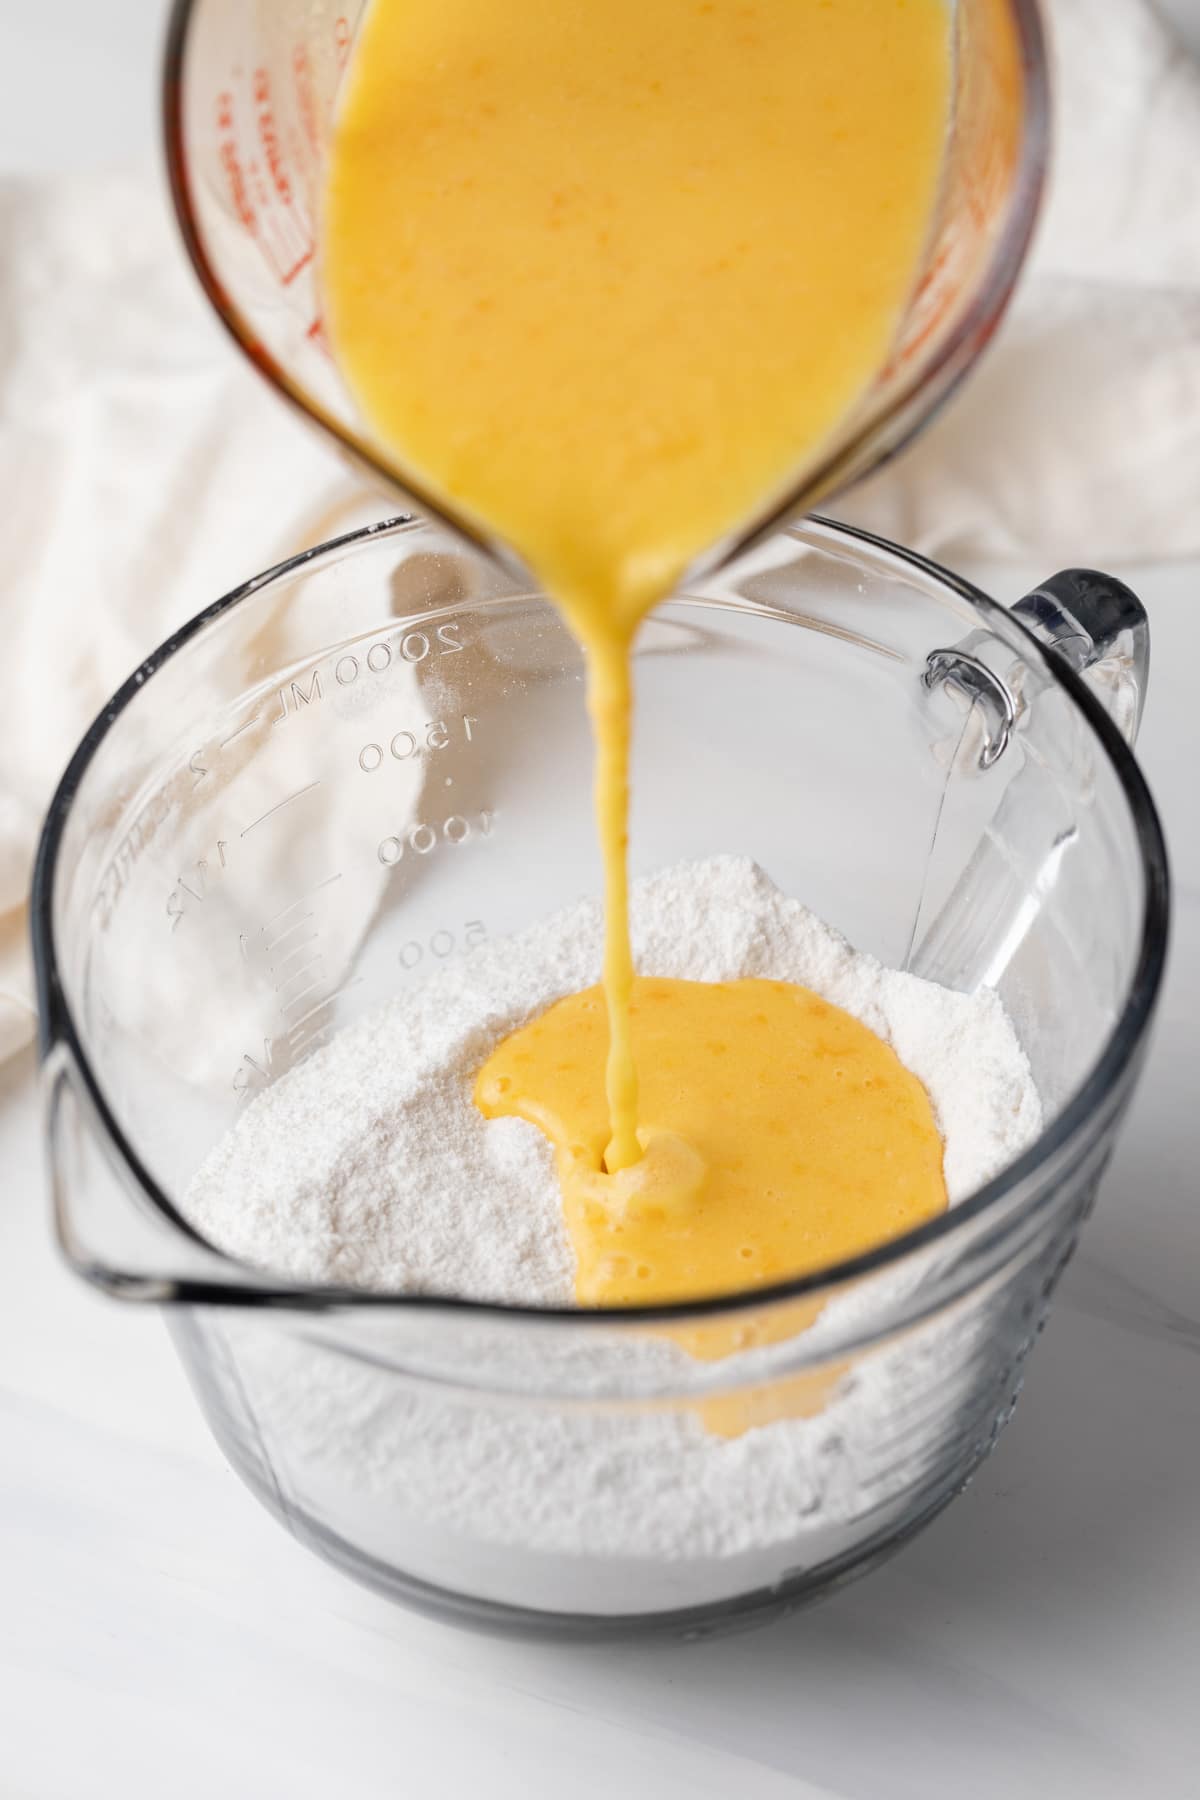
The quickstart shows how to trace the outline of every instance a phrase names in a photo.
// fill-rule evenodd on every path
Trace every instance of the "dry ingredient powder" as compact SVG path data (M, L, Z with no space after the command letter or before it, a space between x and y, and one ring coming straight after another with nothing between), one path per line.
M856 1360L815 1417L781 1419L729 1439L707 1432L695 1407L596 1409L571 1403L517 1404L421 1383L234 1317L226 1324L247 1398L264 1434L285 1450L294 1505L336 1518L379 1559L426 1581L504 1603L578 1613L644 1612L697 1606L780 1581L862 1542L866 1516L879 1531L935 1473L959 1410L979 1406L997 1326L985 1308L965 1308ZM561 995L596 981L602 945L602 911L587 901L507 941L484 945L341 1034L254 1100L200 1168L183 1202L188 1217L220 1248L273 1273L307 1281L569 1306L573 1271L548 1144L523 1120L484 1120L471 1100L475 1072L497 1040ZM1027 1060L996 993L961 994L883 967L778 890L750 860L721 857L660 871L633 887L634 947L644 973L704 980L757 976L801 982L871 1026L926 1085L945 1142L945 1177L952 1206L1013 1158L1039 1131L1042 1113ZM579 1388L582 1365L601 1395L694 1374L696 1362L659 1332L582 1345L537 1335L506 1346L464 1331L457 1353L476 1386L482 1366L500 1391ZM877 1276L829 1302L804 1339L812 1347L876 1316L912 1277L900 1272ZM722 1364L754 1376L756 1351Z
M516 1119L484 1120L471 1099L475 1075L496 1042L555 999L598 980L603 928L600 906L586 901L508 940L487 944L351 1027L255 1099L197 1172L183 1203L190 1219L220 1248L268 1271L308 1281L539 1304L571 1304L574 1258L563 1225L551 1149L536 1127ZM944 1170L951 1206L994 1174L1037 1134L1042 1116L1028 1063L995 992L959 993L882 966L782 892L748 859L719 857L658 872L633 887L634 945L645 974L709 981L755 976L799 982L851 1013L887 1041L928 1092L945 1145Z

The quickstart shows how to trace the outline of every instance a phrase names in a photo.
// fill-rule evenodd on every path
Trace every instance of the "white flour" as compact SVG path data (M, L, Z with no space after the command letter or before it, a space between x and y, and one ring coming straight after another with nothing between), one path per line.
M861 1540L866 1513L877 1527L937 1468L936 1446L997 1376L988 1350L994 1307L945 1318L854 1364L814 1417L781 1420L727 1439L709 1433L694 1406L596 1411L581 1403L498 1404L486 1390L618 1394L651 1384L667 1395L711 1369L659 1335L508 1331L466 1325L428 1352L441 1374L485 1390L472 1395L409 1380L244 1318L222 1327L258 1432L301 1509L329 1519L373 1555L427 1581L512 1604L591 1613L675 1609L770 1585ZM573 1270L549 1150L537 1129L518 1120L484 1121L470 1098L475 1073L496 1040L558 996L598 978L602 927L600 908L587 902L507 941L484 946L349 1029L253 1101L197 1173L183 1204L196 1226L222 1249L275 1273L311 1281L556 1305L571 1303ZM714 981L752 975L799 981L856 1015L885 1039L928 1089L942 1133L952 1205L997 1171L1037 1134L1042 1115L1027 1061L996 995L961 995L880 966L779 891L749 860L720 858L659 872L633 889L634 948L644 973ZM830 1302L803 1340L810 1347L873 1315L918 1277L888 1274ZM425 1331L418 1317L371 1341L370 1354L412 1371ZM777 1352L755 1350L718 1366L750 1380Z
M262 1268L308 1281L548 1304L571 1304L574 1259L564 1229L550 1149L539 1130L521 1120L484 1120L471 1100L475 1074L497 1041L554 999L599 979L602 910L587 901L511 939L483 946L337 1037L253 1101L199 1170L185 1198L185 1212L219 1247ZM756 976L797 981L849 1011L884 1038L929 1092L945 1145L944 1168L951 1205L979 1186L1028 1143L1040 1127L1040 1108L1026 1059L995 993L961 994L883 967L785 895L750 860L722 857L662 871L636 884L632 896L635 953L643 973L711 981Z

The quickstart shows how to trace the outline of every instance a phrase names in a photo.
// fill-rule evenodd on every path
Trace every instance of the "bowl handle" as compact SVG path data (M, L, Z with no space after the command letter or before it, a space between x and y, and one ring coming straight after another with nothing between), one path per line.
M1015 604L1011 611L1041 642L1063 657L1094 691L1129 743L1135 742L1141 719L1149 673L1150 655L1149 624L1145 608L1132 590L1117 578L1092 570L1076 568L1054 574Z
M1042 869L1041 884L1049 889L1062 844L1069 841L1071 820L1030 791L1028 772L1018 766L968 860L946 888L937 878L939 844L954 841L955 808L949 777L939 810L927 873L904 966L910 972L967 991L998 984L1028 933L1030 881L1016 871ZM1068 569L1051 576L1012 606L1011 613L1053 656L1062 657L1093 692L1127 742L1133 743L1140 723L1149 672L1149 628L1146 612L1137 596L1118 579L1087 569ZM986 772L1003 756L1017 723L1019 685L1011 674L1013 642L981 628L956 646L931 653L923 679L930 690L949 682L970 705L980 727L958 769Z

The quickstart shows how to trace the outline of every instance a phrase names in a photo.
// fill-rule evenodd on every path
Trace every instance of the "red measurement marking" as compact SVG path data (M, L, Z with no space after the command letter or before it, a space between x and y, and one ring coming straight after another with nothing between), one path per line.
M315 153L320 149L320 135L318 131L311 62L306 48L302 43L293 47L292 64L296 99L303 129L310 147Z
M299 258L281 277L281 284L286 287L293 281L312 260L315 253L314 247L310 245Z
M259 163L256 159L248 162L244 167L245 178L261 210L271 205L270 192Z
M291 215L273 211L263 215L256 236L264 258L281 287L288 287L313 259L314 249L307 232Z
M257 109L257 133L268 171L278 199L284 206L290 206L292 199L291 183L284 162L284 155L271 97L270 78L265 68L259 67L254 73L252 86L253 96Z
M885 382L920 352L940 325L956 299L960 285L955 276L955 266L958 261L958 244L944 244L934 261L918 282L910 308L911 331L883 369L881 379Z
M233 96L227 90L217 96L218 155L225 172L231 201L236 215L245 228L253 234L257 228L257 217L248 193L246 179L237 146Z
M350 31L348 21L344 15L340 15L335 19L334 30L334 39L339 65L344 64L350 41Z
M255 131L261 155L244 163L239 149L234 97L230 91L221 92L217 101L217 123L221 136L218 153L226 171L233 208L244 227L256 240L266 263L281 286L289 286L313 259L315 246L304 211L297 206L272 99L268 70L260 67L253 72L251 84Z
M323 318L318 313L307 328L306 337L327 355L333 357L325 331Z

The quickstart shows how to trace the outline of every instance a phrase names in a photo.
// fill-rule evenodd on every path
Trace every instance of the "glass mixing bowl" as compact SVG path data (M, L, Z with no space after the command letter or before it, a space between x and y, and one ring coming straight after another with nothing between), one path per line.
M241 1108L358 1014L409 991L430 971L599 888L580 653L547 603L438 527L400 518L297 557L215 603L138 668L85 737L52 804L39 856L34 903L51 1178L60 1243L77 1271L113 1296L161 1305L219 1444L256 1494L301 1540L384 1592L459 1618L563 1632L699 1627L815 1593L904 1539L962 1487L1006 1420L1053 1285L1074 1243L1137 1076L1163 964L1168 909L1164 842L1130 748L1148 665L1144 614L1121 584L1079 570L1054 577L1010 612L949 574L885 543L817 520L788 528L653 613L637 642L632 862L636 871L723 851L754 856L780 885L884 961L956 987L997 986L1025 1044L1047 1110L1044 1134L1013 1166L941 1219L853 1261L777 1289L651 1312L560 1312L292 1284L224 1257L189 1228L179 1202L192 1172ZM626 1499L630 1468L658 1487L654 1519Z

